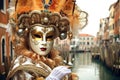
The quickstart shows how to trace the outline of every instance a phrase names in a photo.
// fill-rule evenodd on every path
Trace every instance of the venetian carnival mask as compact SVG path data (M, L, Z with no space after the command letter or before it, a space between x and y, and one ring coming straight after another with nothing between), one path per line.
M39 25L38 25L34 27L33 27L30 32L29 36L30 40L29 38L30 42L30 45L33 51L40 55L47 55L50 51L53 46L54 38L54 33L55 35L54 31L55 32L53 27L43 27Z
M48 11L48 12L36 10L32 11L28 13L24 13L19 16L18 17L18 32L17 30L18 36L22 37L26 36L26 37L28 36L24 34L29 34L29 44L31 49L36 53L40 55L47 55L49 53L53 46L54 39L58 37L62 40L66 38L67 36L67 32L68 32L70 27L69 26L69 20L66 18L61 16L60 14L56 13L52 13Z

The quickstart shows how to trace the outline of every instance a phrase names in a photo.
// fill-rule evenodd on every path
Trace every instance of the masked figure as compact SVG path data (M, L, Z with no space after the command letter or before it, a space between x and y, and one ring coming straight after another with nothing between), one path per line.
M69 67L64 64L61 56L59 56L60 53L56 50L53 47L54 42L55 38L59 37L62 40L67 38L67 34L69 33L71 28L70 27L72 23L73 25L72 15L74 4L72 1L73 0L16 0L15 3L15 10L10 18L10 23L12 32L11 39L13 43L14 47L15 56L12 62L11 63L11 67L6 80L78 80L78 79L77 75L71 72L71 68L70 70ZM75 18L74 21L76 20ZM77 20L77 22L76 25L78 22Z

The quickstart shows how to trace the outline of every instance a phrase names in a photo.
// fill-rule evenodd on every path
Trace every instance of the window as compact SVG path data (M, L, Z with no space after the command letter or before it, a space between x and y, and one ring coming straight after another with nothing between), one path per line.
M109 29L112 30L114 29L114 24L110 26Z
M0 8L1 12L5 13L6 11L6 0L1 0L0 3Z
M5 63L5 40L3 38L2 43L2 63Z
M82 45L82 42L80 42L80 45Z
M113 30L114 28L114 23L113 25Z
M90 39L93 40L93 38Z
M87 45L89 45L89 42L87 42Z
M114 18L114 14L113 10L110 14L110 17L113 18Z
M89 37L86 39L89 40Z
M85 40L85 37L83 37L83 40Z
M83 42L83 45L85 45L85 42Z
M1 0L0 5L0 10L4 10L4 0Z
M10 48L11 60L13 59L13 46L11 41L10 43Z
M100 29L102 26L102 24L100 24Z
M93 42L91 42L91 45L93 45Z

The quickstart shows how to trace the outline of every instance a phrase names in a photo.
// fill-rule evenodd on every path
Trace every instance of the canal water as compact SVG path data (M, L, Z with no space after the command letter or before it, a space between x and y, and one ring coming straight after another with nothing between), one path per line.
M72 71L78 74L79 78L79 80L120 80L120 75L116 75L111 72L110 69L109 69L102 64L104 63L102 63L98 60L92 60L91 55L90 53L75 53L75 62L74 62Z

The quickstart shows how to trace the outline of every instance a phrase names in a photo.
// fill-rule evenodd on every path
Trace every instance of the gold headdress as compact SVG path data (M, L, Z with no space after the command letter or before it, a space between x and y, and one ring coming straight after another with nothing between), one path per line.
M81 21L80 15L82 11L79 10L77 5L75 4L75 0L16 0L15 5L15 7L14 20L16 24L15 26L15 30L18 34L20 36L24 36L25 33L30 31L28 30L31 29L33 25L38 25L38 24L45 27L53 26L55 29L56 33L56 37L60 37L60 39L65 39L67 36L67 32L68 34L71 29L73 33L77 31L74 31L78 29L78 28L82 28L86 25L87 19L87 14L85 13L86 15L84 19L85 24L83 24L81 25L80 19ZM71 35L71 32L70 33Z

